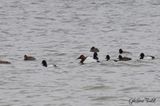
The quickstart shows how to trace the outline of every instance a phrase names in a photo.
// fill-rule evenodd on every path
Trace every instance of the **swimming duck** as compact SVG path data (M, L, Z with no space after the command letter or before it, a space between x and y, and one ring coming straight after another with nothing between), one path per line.
M87 57L83 55L81 55L76 59L81 59L80 63L82 64L87 63L98 62L100 61L96 61L98 60L91 58L93 57Z
M97 52L94 52L93 57L93 59L97 59L95 60L99 61L98 54Z
M119 60L115 59L110 59L110 55L106 55L106 59L105 57L106 61L112 60L111 61L117 62Z
M91 47L90 52L99 52L99 49L94 47L95 46Z
M119 49L119 54L131 54L131 53L127 51L123 51L122 49Z
M120 54L118 58L120 62L121 61L128 61L132 59L128 57L122 57Z
M36 60L36 58L31 56L24 55L24 60L30 60L31 61Z
M146 57L144 53L140 53L140 59L144 59L148 60L146 59L151 60L152 58L152 60L156 58L153 56L152 56L147 55Z
M0 64L11 64L11 62L2 60L0 60Z
M54 64L55 65L48 65L46 61L47 60L42 60L41 64L42 62L42 66L47 67L58 67Z

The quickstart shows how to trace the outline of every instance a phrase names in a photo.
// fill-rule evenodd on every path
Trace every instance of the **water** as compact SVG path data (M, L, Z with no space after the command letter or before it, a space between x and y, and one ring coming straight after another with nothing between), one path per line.
M160 31L159 26L160 28L160 1L158 0L33 0L1 0L0 7L0 59L11 61L12 65L0 65L0 106L130 106L129 101L133 98L137 99L152 98L156 98L155 103L133 103L134 106L160 106L160 89L160 54L159 56L160 49L160 37L159 35ZM99 57L102 62L80 65L78 60L75 59L81 54L91 56L93 55L88 50L93 46L100 48ZM106 62L105 57L108 53L113 58L117 58L119 48L122 48L131 52L133 60L129 62ZM156 60L150 61L136 61L141 52L156 56ZM49 64L55 64L59 67L46 68L41 66L41 62L44 58L47 60ZM32 55L36 57L37 61L24 62L23 59L24 54Z

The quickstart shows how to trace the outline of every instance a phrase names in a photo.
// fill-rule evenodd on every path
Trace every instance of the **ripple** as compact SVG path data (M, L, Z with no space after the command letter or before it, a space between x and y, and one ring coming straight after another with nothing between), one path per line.
M42 20L49 20L54 21L55 19L54 18L42 17L34 17L35 19Z
M114 100L118 98L119 97L111 96L103 96L99 97L95 97L94 99L91 100L94 101L101 101Z
M111 87L107 86L100 85L98 86L88 86L82 88L85 90L104 90L111 89Z
M125 91L126 92L135 90L139 90L141 88L137 87L126 87L128 88L124 88L118 91Z
M158 0L151 0L153 1L148 1L149 4L157 6L158 5L160 5L160 1Z

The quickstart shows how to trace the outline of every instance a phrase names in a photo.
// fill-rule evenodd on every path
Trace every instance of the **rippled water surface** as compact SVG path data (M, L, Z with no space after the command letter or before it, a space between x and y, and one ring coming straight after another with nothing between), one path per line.
M132 105L137 106L160 106L160 32L160 0L1 0L0 5L0 59L11 61L12 65L0 65L0 106L128 106ZM95 63L80 65L78 60L75 59L81 54L92 56L92 52L88 52L92 46L98 47L100 51L98 55L100 59L100 63ZM108 53L112 58L116 59L118 55L118 51L119 47L132 52L132 55L127 55L132 57L132 61L126 62L109 62L105 61L105 57ZM156 98L155 103L145 103L147 102L129 104L129 100L136 98ZM152 61L137 61L141 52L151 55L155 55L156 59ZM48 64L56 64L58 67L50 67L46 68L41 66L41 61L44 59L48 60ZM32 55L36 57L37 61L23 61L24 54Z

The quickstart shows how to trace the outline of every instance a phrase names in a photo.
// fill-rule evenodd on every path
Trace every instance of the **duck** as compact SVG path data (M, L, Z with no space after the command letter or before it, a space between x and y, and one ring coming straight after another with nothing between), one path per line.
M93 46L92 48L91 46L90 52L99 52L99 49Z
M98 54L99 53L95 52L93 54L93 59L97 60L98 61L99 61Z
M115 62L119 62L118 61L117 59L112 59L111 60L110 55L106 55L106 59L105 57L106 61L110 61L110 60Z
M156 58L153 56L147 55L146 57L144 53L140 53L140 59L152 60Z
M93 52L93 59L97 59L95 60L99 61L98 54L97 52L99 52L99 49L94 47L95 46L91 47L90 52Z
M131 53L127 51L123 51L122 49L119 49L119 54L131 54Z
M57 65L53 64L55 65L48 65L46 60L42 60L41 64L43 65L41 66L48 67L57 67Z
M53 64L48 65L46 60L42 60L41 64L42 62L42 66L47 67L57 67L57 65Z
M11 62L2 60L0 60L0 64L11 64Z
M24 60L27 61L27 60L31 61L36 60L36 58L31 56L25 55L24 56Z
M119 61L126 61L133 60L131 58L127 57L122 57L120 54L118 57Z
M87 63L100 62L98 61L95 59L92 58L94 57L89 57L82 55L81 55L76 59L80 59L80 63L82 64Z

